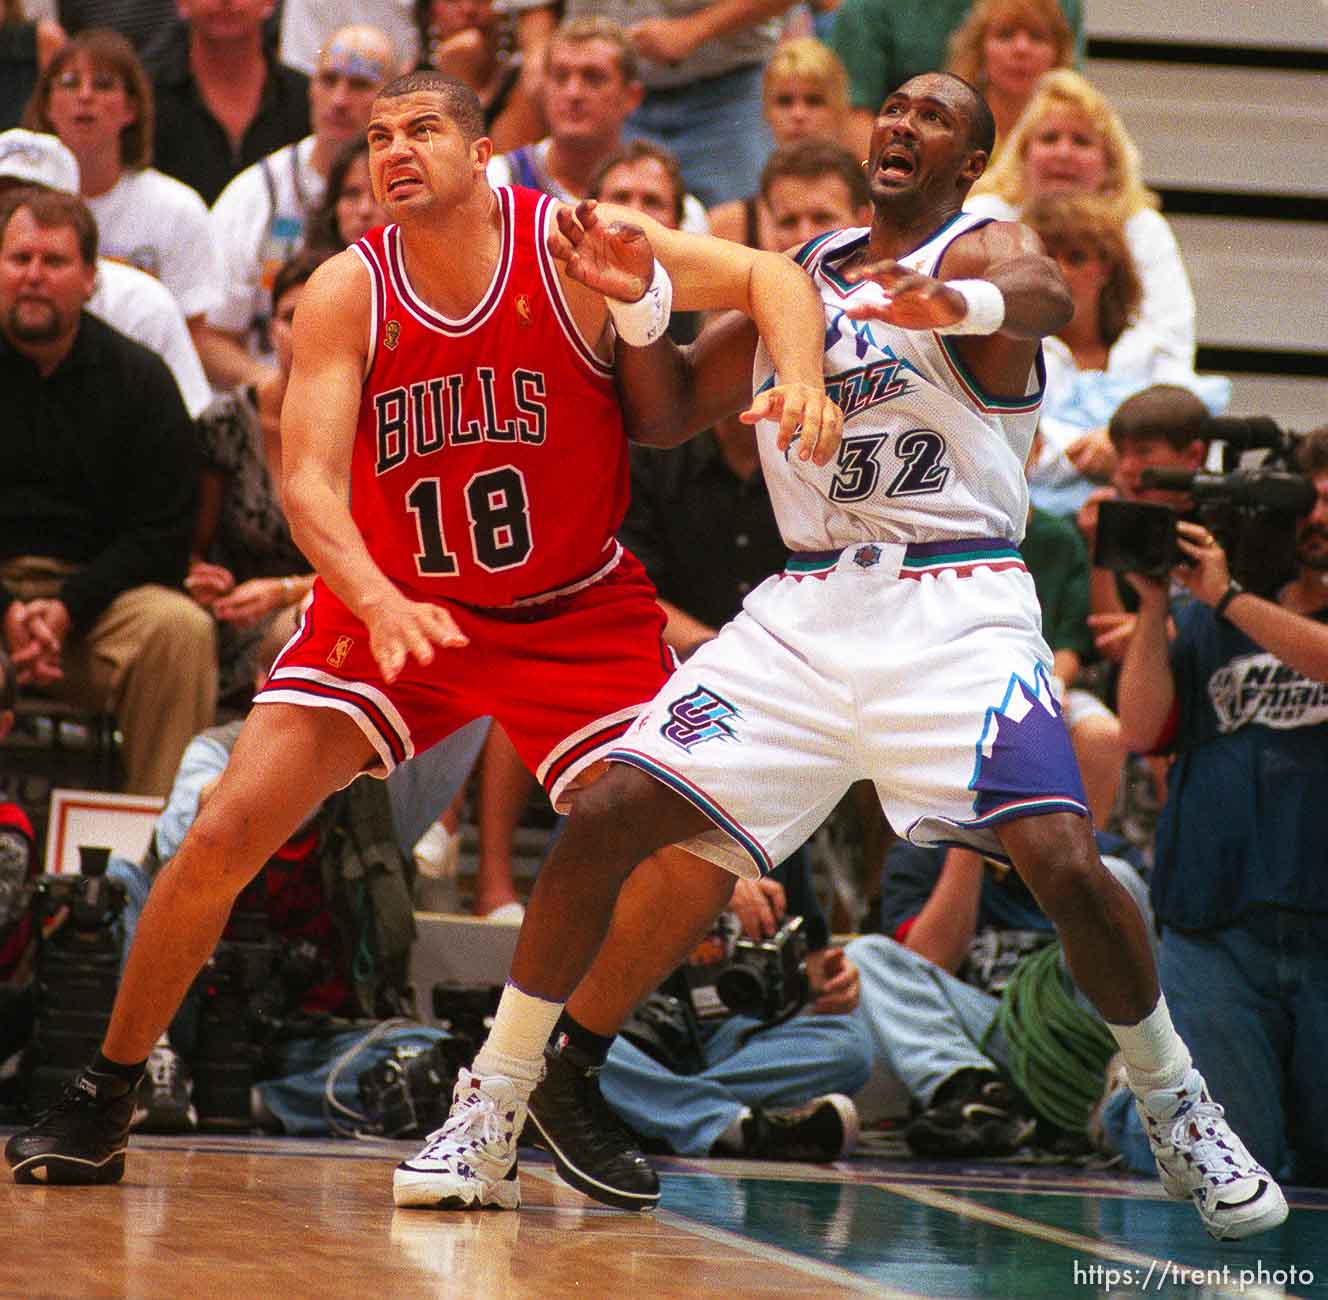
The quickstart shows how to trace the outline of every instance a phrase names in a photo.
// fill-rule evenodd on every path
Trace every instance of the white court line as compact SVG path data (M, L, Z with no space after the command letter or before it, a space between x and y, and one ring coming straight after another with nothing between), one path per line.
M1038 1222L934 1189L892 1182L873 1182L872 1186L900 1195L926 1205L1063 1246L1084 1254L1090 1254L1145 1270L1151 1279L1160 1270L1177 1270L1183 1277L1202 1268L1143 1254L1125 1247ZM1246 1288L1241 1295L1259 1300L1269 1300L1273 1297L1295 1300L1291 1292L1262 1288Z
M888 1287L878 1280L826 1263L808 1258L791 1251L723 1229L713 1227L672 1211L658 1210L650 1216L657 1220L763 1261L772 1261L826 1283L878 1297L882 1300L933 1300L925 1293ZM559 1187L569 1188L554 1170L539 1167L521 1166L522 1177L533 1176ZM681 1174L670 1171L668 1177L693 1177L698 1175Z

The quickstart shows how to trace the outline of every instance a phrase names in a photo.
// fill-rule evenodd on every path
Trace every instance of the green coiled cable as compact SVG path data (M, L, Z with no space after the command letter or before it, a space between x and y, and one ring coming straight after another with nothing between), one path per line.
M1009 1074L1039 1116L1071 1133L1084 1134L1092 1112L1101 1097L1106 1066L1119 1047L1101 1020L1078 1006L1061 975L1059 943L1051 943L1020 961L1003 992L995 1020L987 1035L999 1027L1009 1046Z

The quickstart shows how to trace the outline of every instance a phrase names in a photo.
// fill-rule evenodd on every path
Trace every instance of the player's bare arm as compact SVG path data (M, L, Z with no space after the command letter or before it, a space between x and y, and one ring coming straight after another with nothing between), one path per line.
M350 471L369 331L370 291L368 272L353 253L345 252L326 262L311 277L293 323L293 366L282 413L283 502L294 540L328 586L368 628L371 648L386 681L399 675L408 655L425 664L432 662L434 645L448 647L466 644L450 616L438 606L408 600L373 561L349 510Z
M950 281L984 281L996 287L1003 301L1003 317L992 332L967 334L955 339L955 345L977 379L995 393L1021 391L1040 340L1064 326L1073 314L1073 302L1057 264L1045 254L1038 236L1028 227L1012 222L993 222L959 237L945 254L938 277L925 276L891 259L856 267L847 277L855 282L870 279L886 291L884 300L865 300L850 307L848 315L856 319L881 320L906 329L946 330L964 320L971 302Z
M749 420L770 419L779 421L778 445L784 450L797 438L800 457L825 464L836 454L842 431L842 414L825 394L822 368L823 312L811 279L789 259L716 239L670 230L636 212L587 201L558 211L558 231L550 238L551 251L559 261L570 301L587 338L607 333L608 317L603 295L630 303L645 295L657 256L673 281L673 304L680 310L736 310L753 320L783 382L762 394L749 410ZM668 408L656 408L647 424L628 426L636 440L669 446L691 435L680 423L671 428L657 416ZM661 340L646 351L663 348L661 379L670 387L683 383L683 371L666 376L679 362ZM646 408L629 399L628 418L633 421ZM750 364L743 378L748 388L736 410L745 406L750 395ZM620 368L629 352L643 350L624 348Z

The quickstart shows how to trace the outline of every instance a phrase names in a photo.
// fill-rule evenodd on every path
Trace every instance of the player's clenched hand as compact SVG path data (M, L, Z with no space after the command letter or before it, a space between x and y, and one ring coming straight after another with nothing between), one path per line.
M654 271L654 252L643 229L622 221L601 221L594 200L583 200L573 208L562 206L556 213L557 230L550 232L548 243L550 253L565 266L570 277L608 297L627 302L639 301L649 287Z
M441 607L425 602L414 602L396 593L366 611L363 615L370 639L370 649L386 682L394 681L404 667L408 656L425 666L433 662L435 645L444 648L458 648L468 644L468 638L462 633L449 613Z
M851 304L846 313L850 318L860 320L878 320L908 329L933 329L957 323L967 312L967 302L958 291L950 288L942 281L915 271L894 260L889 259L856 268L845 275L853 284L869 280L884 290L885 298L861 296Z
M804 461L811 459L818 465L825 465L837 455L843 432L843 416L840 409L821 387L804 383L791 383L768 388L757 394L750 407L739 416L743 423L754 424L762 420L778 420L777 447L786 452L796 438L799 444L798 455Z

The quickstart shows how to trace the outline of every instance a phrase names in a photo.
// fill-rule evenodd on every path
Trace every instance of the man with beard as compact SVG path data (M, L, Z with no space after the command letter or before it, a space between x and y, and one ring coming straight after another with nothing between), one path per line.
M216 691L216 655L211 618L181 591L198 488L198 459L193 430L175 381L159 356L83 310L96 281L97 228L86 205L74 195L33 187L8 191L0 201L0 393L4 393L4 437L0 441L0 602L4 639L22 683L33 682L59 698L116 714L124 734L127 789L165 795L188 740L212 722Z
M1168 775L1168 798L1158 829L1151 893L1161 930L1158 968L1178 1029L1257 1160L1301 1185L1328 1185L1328 1102L1321 1082L1328 1063L1328 950L1321 939L1328 914L1328 850L1317 809L1328 773L1328 430L1328 425L1306 436L1298 451L1299 468L1315 483L1317 502L1298 527L1298 574L1265 600L1230 579L1224 552L1200 524L1181 523L1181 547L1197 564L1173 574L1196 599L1183 607L1171 603L1177 635L1167 642L1168 594L1165 582L1130 576L1141 603L1120 675L1119 706L1126 742L1142 752L1175 754ZM1107 1130L1118 1137L1129 1118L1108 1105Z

